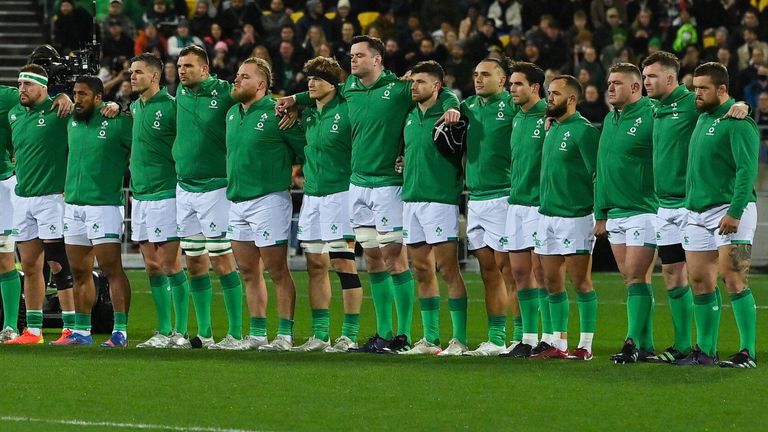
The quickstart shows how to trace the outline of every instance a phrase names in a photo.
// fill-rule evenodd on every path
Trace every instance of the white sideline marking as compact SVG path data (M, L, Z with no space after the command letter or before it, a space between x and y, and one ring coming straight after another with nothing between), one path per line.
M7 422L27 422L91 427L127 428L134 429L164 430L171 431L213 432L259 432L255 430L220 428L211 427L175 426L154 424L134 423L102 422L94 421L76 420L54 419L47 419L13 416L0 416L0 421Z

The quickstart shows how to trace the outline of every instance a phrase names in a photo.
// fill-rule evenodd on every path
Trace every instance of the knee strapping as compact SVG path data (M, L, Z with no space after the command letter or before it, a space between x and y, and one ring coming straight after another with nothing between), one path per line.
M661 259L661 263L665 265L678 263L686 261L685 252L681 244L677 243L679 244L659 246L658 249L659 258Z
M365 249L373 249L379 247L378 236L378 232L373 228L367 227L354 228L356 239L361 245Z
M204 255L208 252L206 248L206 238L201 234L198 234L186 237L181 240L180 244L182 249L187 256L200 256Z
M65 290L73 287L73 278L68 260L67 258L65 245L63 241L59 242L43 243L45 260L59 264L62 268L59 272L52 275L57 288L57 290Z
M342 290L361 288L361 283L358 274L354 273L336 272L341 284Z
M227 238L210 239L210 238L206 240L205 246L209 253L212 257L225 255L231 253L232 253L231 242Z
M346 252L334 252L332 251L328 253L331 260L337 259L341 259L353 261L355 260L355 256L353 251Z
M354 245L350 245L350 243L345 240L337 240L326 243L326 249L329 253L329 254L350 253L354 254ZM333 258L333 256L330 257Z
M325 245L326 244L322 242L312 241L302 241L301 246L306 253L321 254L323 253Z
M384 247L393 244L397 243L402 244L403 242L403 235L402 231L391 231L393 232L388 232L377 235L377 240L381 247Z
M0 253L15 253L15 241L13 236L7 235L0 235Z

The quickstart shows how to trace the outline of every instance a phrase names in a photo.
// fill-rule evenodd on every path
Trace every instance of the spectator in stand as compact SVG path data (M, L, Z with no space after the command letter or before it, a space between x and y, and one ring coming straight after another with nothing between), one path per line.
M131 58L134 54L134 41L126 33L123 28L121 20L116 19L110 19L105 27L107 28L107 37L102 40L102 54L107 61L120 57Z
M741 22L741 26L742 30L747 29L752 29L756 36L759 40L764 40L768 39L768 29L761 28L759 19L757 14L754 9L748 9L744 11Z
M540 42L541 60L539 66L545 69L554 69L560 71L565 71L570 70L570 51L567 43L561 34L559 21L551 19L543 37Z
M164 58L167 52L167 41L165 37L158 32L155 23L149 21L144 27L143 33L135 40L134 49L134 55L138 55L147 52L151 52L153 48L158 49L162 58Z
M170 95L175 96L178 85L178 79L176 65L175 61L167 61L164 66L163 78L161 82L161 86L165 87Z
M322 44L327 43L326 35L321 27L317 25L311 25L302 44L303 49L307 56L307 58L313 58L317 56L318 49Z
M613 41L613 36L618 32L622 32L626 35L626 29L624 29L619 11L615 8L609 8L606 13L604 22L595 23L596 29L594 36L594 45L597 50L601 52L606 47L610 45ZM595 0L596 2L600 2L602 0Z
M572 19L572 25L568 30L565 36L568 41L574 42L580 33L587 31L591 32L590 28L589 28L587 15L584 10L579 9L574 12Z
M521 61L525 59L525 44L522 37L522 32L518 30L514 29L509 32L509 40L504 50L507 57L515 61Z
M130 79L122 81L117 89L117 91L111 101L115 102L120 105L120 111L127 111L130 109L130 105L133 100L132 95L133 94Z
M680 62L680 69L679 76L683 76L689 74L693 75L696 68L701 64L700 55L700 51L697 45L690 45L686 48L685 53Z
M197 36L191 35L190 31L189 22L185 19L181 19L178 23L176 34L168 40L168 56L172 59L176 59L183 48L193 45L203 46L204 44L202 40Z
M522 31L523 27L522 13L523 9L523 2L519 0L495 0L490 6L486 17L494 21L497 29L506 33L514 29Z
M415 64L414 60L418 51L420 47L421 42L424 38L425 34L423 30L418 28L411 32L411 38L412 42L404 46L405 58L407 62L411 65Z
M274 84L273 91L281 95L294 94L301 88L301 84L304 79L302 70L305 59L296 54L295 46L290 42L284 41L280 43L279 52L279 56L274 59L273 70Z
M191 19L189 25L191 34L202 39L210 35L210 31L211 25L215 22L209 13L209 4L206 0L201 0L196 3L195 13Z
M525 60L532 63L539 64L541 61L540 49L536 42L532 40L527 40L525 47L525 56L526 56Z
M630 40L629 45L635 53L644 54L647 52L649 40L659 32L652 20L653 16L650 9L641 9L630 28Z
M491 46L495 46L502 47L503 45L497 36L496 33L495 25L492 20L485 20L478 33L468 41L467 47L472 61L476 64L486 56Z
M218 41L214 47L210 68L211 73L216 75L220 79L227 81L233 81L237 67L237 60L229 55L229 47L224 41Z
M330 43L326 42L320 44L317 49L315 53L315 57L321 56L324 57L331 58L333 54L333 49Z
M713 61L719 62L727 67L729 71L737 71L737 62L735 58L727 47L720 47L717 52L717 56ZM729 73L729 93L737 100L743 99L743 89L738 87L738 74L734 73Z
M298 40L304 40L311 26L316 25L320 27L326 35L330 35L331 39L335 39L332 22L324 15L324 8L323 3L319 0L309 0L306 4L306 9L303 17L297 22L295 27Z
M123 6L123 0L110 0L108 13L102 21L108 23L115 20L119 21L121 27L126 36L132 39L136 36L135 26L132 20L124 13ZM101 34L103 40L107 38L109 31L108 26L102 25Z
M386 38L397 36L398 30L396 23L396 19L392 11L389 10L384 13L381 13L378 18L374 21L370 27L374 27L378 29L380 33L378 37L383 40L388 39Z
M341 37L344 23L351 23L354 29L354 34L356 35L361 33L361 26L356 15L351 15L351 5L350 0L339 0L336 9L336 15L333 20L331 20L334 30L334 37Z
M225 35L233 39L239 39L242 35L243 27L247 24L252 25L258 35L265 34L261 22L261 12L258 8L255 3L246 4L245 0L230 0L229 7L222 10L217 19Z
M473 38L478 33L479 29L485 21L484 17L480 15L478 6L476 3L472 3L467 10L467 14L461 21L459 25L459 40L465 40Z
M584 97L577 105L577 111L588 120L593 123L602 123L609 110L605 102L601 96L597 86L594 84L588 84L585 88L584 93Z
M758 40L756 31L751 28L746 28L741 32L745 43L739 47L737 51L739 70L745 70L749 65L752 53L757 49L761 50L763 54L763 58L768 58L768 43Z
M446 22L455 23L459 21L461 17L458 13L460 11L457 0L431 0L422 2L420 14L422 27L426 32L430 33L440 27L441 23Z
M590 7L590 12L593 25L598 28L606 23L610 23L612 10L615 11L620 22L624 23L628 22L627 12L625 2L624 0L592 0Z
M597 57L597 53L594 47L585 47L582 60L577 66L574 73L578 73L580 69L584 69L588 70L593 82L597 84L601 90L605 84L606 76L604 67Z
M92 30L91 21L92 19L90 14L82 8L75 6L74 0L62 0L59 5L59 9L55 14L53 20L53 38L54 44L57 49L62 55L66 55L70 52L81 48L87 43L91 41L91 34Z
M262 45L257 45L252 51L249 57L253 57L262 59L266 61L271 65L273 64L271 55L270 55L269 51L266 46Z
M231 52L230 56L234 59L241 61L246 60L255 46L262 44L263 41L251 24L245 24L242 30L242 34L238 41L236 51Z
M766 56L764 52L760 47L753 48L752 56L747 67L738 73L737 87L739 90L739 95L743 97L743 90L746 85L755 80L759 66L763 66L768 65Z
M447 53L444 47L438 44L436 46L434 39L427 35L421 42L412 62L412 66L419 62L426 61L435 61L438 63L442 64L447 57Z
M609 70L620 50L625 47L626 41L626 34L623 30L619 29L613 36L613 43L607 46L602 49L601 60L604 70Z
M768 163L768 92L761 92L758 97L757 109L754 110L754 117L760 131L761 142L760 149L760 157L759 161L762 163Z
M690 14L687 9L682 9L676 21L675 19L676 29L673 29L671 34L674 34L674 40L672 44L673 51L679 54L684 52L687 47L691 45L697 45L699 42L699 34L695 24L695 20Z
M293 23L289 15L285 10L285 8L283 0L270 0L270 13L261 16L261 22L264 33L263 35L269 44L278 44L280 40L280 33L282 28L287 25L292 27Z
M576 76L583 89L590 84L598 84L594 80L588 69L584 68L580 68Z
M340 65L347 73L351 72L350 58L351 52L351 40L356 34L354 29L354 25L350 22L344 22L341 27L341 39L334 44L334 56Z
M177 23L177 16L168 6L165 0L154 0L153 3L152 8L144 14L142 19L144 23L153 22L157 26L158 30L164 37L169 38L174 34L174 28Z
M286 25L281 28L279 41L269 46L271 56L276 59L279 55L280 50L280 46L282 42L289 42L294 48L295 54L302 57L306 57L300 44L296 39L296 33L294 29L293 25Z
M757 70L757 75L753 81L745 86L743 93L744 101L754 109L758 108L758 98L761 93L768 91L768 66L759 66Z
M385 43L385 50L383 62L384 62L384 68L393 72L398 76L402 76L408 71L408 63L406 62L404 54L401 50L399 44L395 38L388 38Z
M218 23L214 22L211 26L210 35L203 39L208 55L212 58L214 53L214 49L217 43L223 42L227 45L228 49L233 49L235 44L234 40L224 35L222 27Z

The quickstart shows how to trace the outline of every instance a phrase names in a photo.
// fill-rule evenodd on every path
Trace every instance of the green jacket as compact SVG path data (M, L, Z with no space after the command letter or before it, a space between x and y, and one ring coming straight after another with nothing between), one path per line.
M19 103L19 93L16 88L5 86L0 86L0 180L4 180L12 176L14 172L14 165L12 161L13 150L11 138L11 128L8 119L8 112Z
M307 145L304 149L305 159L303 170L305 181L303 190L305 195L314 196L323 196L349 190L351 170L351 154L352 150L351 129L347 102L337 93L333 99L323 106L322 111L313 106L303 110L302 117L302 122L306 132Z
M735 102L731 98L710 113L702 113L692 135L688 157L686 189L686 209L699 212L724 204L730 204L727 214L740 220L747 203L756 201L754 186L757 179L760 138L758 129L753 119L748 117L743 120L727 119L722 118Z
M176 101L164 88L145 103L140 97L130 105L133 118L131 157L130 161L131 177L131 190L135 198L141 200L159 200L175 197L176 179L176 174L172 151L176 135Z
M546 132L544 127L547 104L546 100L542 99L527 112L520 110L514 119L510 142L511 144L510 193L508 201L511 204L527 206L540 206L539 194L541 178L541 168L542 150Z

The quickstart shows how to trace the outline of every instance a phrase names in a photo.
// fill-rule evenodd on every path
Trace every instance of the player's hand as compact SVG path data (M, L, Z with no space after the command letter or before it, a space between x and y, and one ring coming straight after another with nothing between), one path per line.
M294 96L288 96L286 97L278 98L275 108L276 115L281 116L285 114L291 107L295 106L296 101Z
M596 220L594 231L594 233L595 237L600 238L607 238L608 233L606 227L606 220Z
M402 174L404 170L404 156L398 156L395 163L395 170L398 174Z
M436 122L435 125L438 125L444 122L449 125L458 123L461 117L461 113L456 109L451 108L444 113Z
M290 128L297 122L298 118L298 111L294 106L282 115L278 125L280 130L285 130Z
M552 122L556 121L555 120L555 118L551 117L546 117L544 125L545 131L549 131L550 127L551 129Z
M728 111L724 116L724 118L730 118L739 119L739 120L743 119L748 115L749 109L748 105L742 102L738 102L733 104Z
M740 220L733 217L729 215L725 215L721 220L718 227L718 234L722 235L726 235L736 233L740 224Z
M64 118L70 115L74 108L74 104L70 98L66 94L62 93L55 98L51 109L52 111L58 109L58 118Z
M411 81L411 77L412 73L411 70L409 70L399 79L402 81Z
M108 118L116 118L120 111L120 105L114 102L107 102L104 107L100 111L102 115Z

